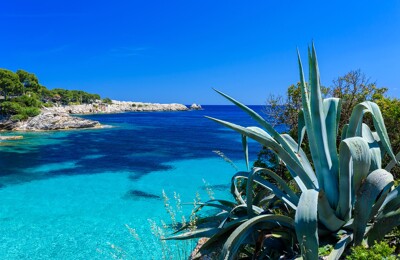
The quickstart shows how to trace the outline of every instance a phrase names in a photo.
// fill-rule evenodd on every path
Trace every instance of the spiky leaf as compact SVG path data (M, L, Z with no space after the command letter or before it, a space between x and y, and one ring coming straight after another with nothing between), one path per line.
M318 233L318 218L317 214L318 202L318 192L315 190L308 190L303 192L300 198L297 210L295 216L295 228L297 237L301 250L302 257L306 260L311 259L318 259L318 248L319 244Z
M385 196L387 192L393 184L393 176L388 172L382 169L378 169L371 173L367 177L360 188L357 194L354 213L354 241L356 245L360 245L364 237L365 232L367 224L369 220L373 205L378 198L378 195Z

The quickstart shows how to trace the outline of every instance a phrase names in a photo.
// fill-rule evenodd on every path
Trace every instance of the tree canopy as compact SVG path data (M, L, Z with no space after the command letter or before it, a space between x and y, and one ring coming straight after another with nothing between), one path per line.
M10 117L16 120L23 120L40 113L40 108L43 106L63 105L80 104L89 104L101 99L100 95L90 93L80 90L70 90L58 88L53 89L49 89L40 84L38 77L33 73L20 69L15 72L5 69L0 69L0 96L0 106L1 114L5 117Z
M4 98L6 100L8 99L10 95L17 95L21 94L23 90L23 86L19 79L18 75L11 71L6 69L0 69L0 92L1 94Z

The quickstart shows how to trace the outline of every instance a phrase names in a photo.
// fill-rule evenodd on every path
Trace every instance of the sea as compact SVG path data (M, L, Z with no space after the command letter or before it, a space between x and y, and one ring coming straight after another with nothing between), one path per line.
M196 241L162 241L159 237L171 235L170 227L175 221L189 220L194 201L206 201L212 198L234 200L229 191L231 178L237 170L246 170L240 135L206 118L210 116L245 126L258 125L248 115L235 106L203 106L204 110L179 112L145 112L87 115L82 117L98 121L107 127L98 129L40 132L3 133L6 135L24 135L22 140L0 141L0 259L186 259ZM258 143L249 142L250 161L255 161L261 147ZM264 106L251 106L265 118ZM212 213L205 209L203 214Z

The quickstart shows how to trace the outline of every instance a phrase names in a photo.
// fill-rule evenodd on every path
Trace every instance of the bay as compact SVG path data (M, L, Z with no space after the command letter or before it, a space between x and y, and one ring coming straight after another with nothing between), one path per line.
M163 112L90 115L83 117L95 120L112 127L100 129L31 133L23 133L24 140L0 142L0 164L2 168L0 176L0 259L111 259L115 257L139 259L159 259L163 253L160 241L151 233L151 223L171 222L170 216L165 212L162 191L163 189L173 202L174 193L179 195L182 202L192 203L197 191L203 201L209 199L204 182L213 190L215 197L230 199L229 192L230 179L236 170L212 151L223 151L240 169L245 170L240 135L205 118L206 115L247 126L256 124L245 113L233 106L204 106L205 110L182 112ZM250 141L250 159L254 161L261 146ZM191 205L183 209L179 216L190 214ZM263 106L253 106L254 110L262 112ZM136 231L133 237L127 226ZM170 242L169 247L181 246ZM194 244L185 244L189 248Z

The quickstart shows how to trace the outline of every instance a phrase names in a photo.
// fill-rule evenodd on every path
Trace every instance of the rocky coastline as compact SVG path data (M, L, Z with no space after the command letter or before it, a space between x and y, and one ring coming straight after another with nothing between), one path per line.
M190 110L184 105L175 103L169 104L149 103L135 102L123 101L119 101L113 100L112 104L98 103L88 104L53 107L44 109L45 110L54 112L58 113L79 114L87 114L110 113L133 112L142 112L181 111L185 111Z
M23 121L19 121L5 120L0 121L0 130L5 131L38 131L61 130L77 129L88 128L101 127L101 124L97 121L90 120L72 116L66 113L46 111L42 111L38 116L32 117L27 120Z
M192 106L190 109L184 105L175 103L171 104L147 103L137 102L117 101L113 100L111 104L101 103L101 102L90 104L75 105L47 107L43 107L39 115L24 121L14 121L7 119L0 121L0 131L38 131L61 130L65 130L91 128L101 128L102 126L99 122L79 117L73 115L97 114L104 113L142 112L180 111L196 110L201 109L200 105Z

